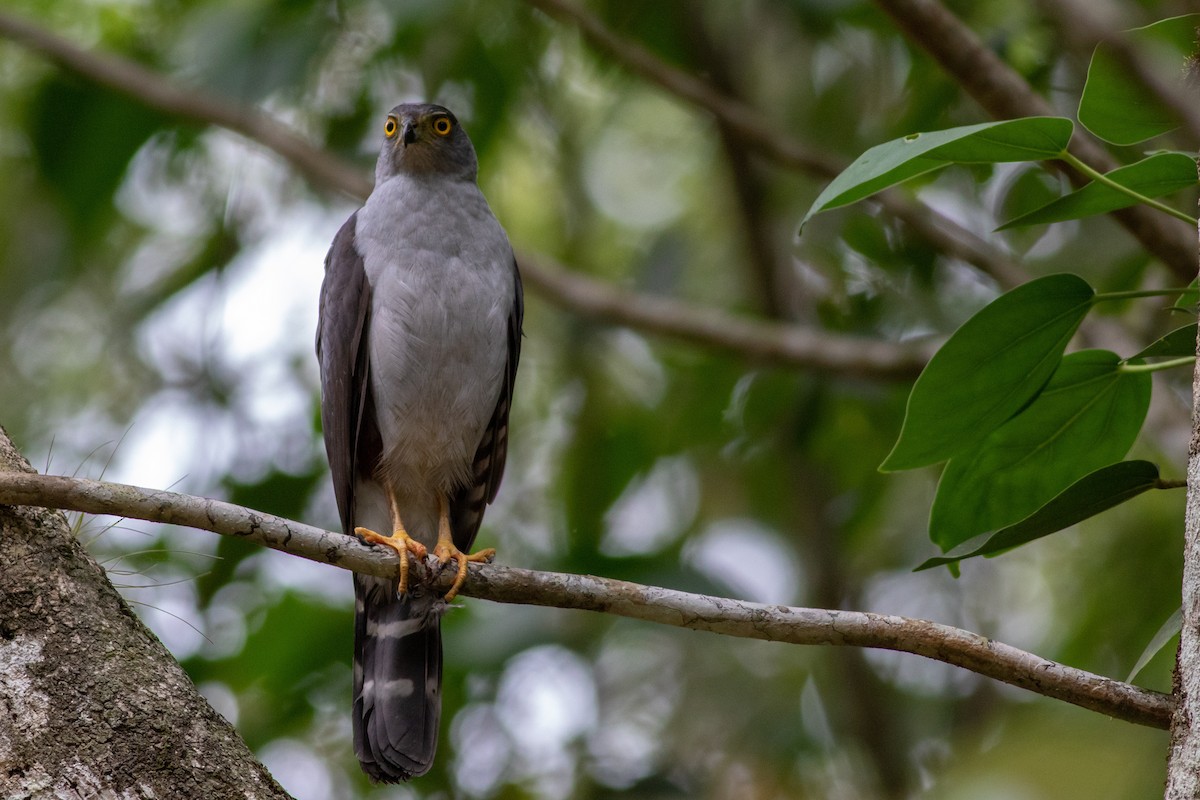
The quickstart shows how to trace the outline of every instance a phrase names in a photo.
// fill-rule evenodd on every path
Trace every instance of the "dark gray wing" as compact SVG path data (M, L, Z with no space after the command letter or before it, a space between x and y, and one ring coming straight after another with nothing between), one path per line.
M514 299L507 326L507 339L508 351L504 378L493 414L476 451L473 462L471 483L457 490L450 499L451 525L455 546L463 552L469 552L482 520L486 506L496 497L505 466L508 440L508 419L521 346L523 315L523 290L519 269L513 259Z
M338 231L325 260L325 274L321 290L316 347L321 376L321 420L343 532L353 533L355 508L354 489L356 475L372 476L381 448L370 389L367 339L371 294L362 259L355 246L356 211Z
M394 782L425 773L430 768L436 749L440 710L442 654L438 616L429 612L434 599L427 594L397 596L395 580L354 574L356 605L355 619L353 740L362 768L375 780ZM371 292L361 256L355 246L356 216L352 216L339 230L326 258L316 345L321 374L323 430L343 531L353 533L356 479L372 479L381 454L381 443L370 386L369 335Z

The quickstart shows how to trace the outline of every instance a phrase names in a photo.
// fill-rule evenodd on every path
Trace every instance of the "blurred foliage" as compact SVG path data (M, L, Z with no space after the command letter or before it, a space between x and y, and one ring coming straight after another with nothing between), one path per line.
M357 769L349 738L352 597L348 575L199 532L89 521L81 534L207 695L297 798L1141 797L1160 791L1167 735L1113 721L907 655L774 645L664 629L600 615L465 602L447 617L444 741L433 773L405 787L371 787ZM90 49L114 53L237 102L255 104L369 172L381 114L400 100L430 99L453 107L477 143L483 188L518 248L556 258L572 270L639 291L886 340L947 334L1000 292L993 280L865 203L819 216L795 239L798 222L829 180L784 168L720 131L713 119L590 47L573 27L514 2L414 0L10 0L4 6ZM594 574L770 602L864 609L938 619L1101 674L1124 677L1179 601L1182 496L1156 493L1001 559L965 563L957 581L944 570L910 571L933 552L925 532L936 476L930 469L885 476L876 471L899 432L909 385L777 369L577 318L530 292L507 476L480 536L508 564ZM38 467L217 496L328 527L337 524L318 431L313 326L324 249L354 203L307 185L279 158L226 132L166 118L0 40L0 420ZM913 132L986 122L979 108L871 4L857 0L644 3L609 0L588 5L614 32L683 70L721 84L796 139L846 165L869 147ZM1171 282L1116 223L1102 217L993 234L1013 210L1066 193L1061 180L1016 164L929 175L905 189L1007 252L1032 276L1071 270L1104 291ZM950 3L995 51L1068 113L1078 101L1088 58L1027 2ZM1148 425L1132 453L1182 474L1190 404L1186 375L1158 380ZM1178 325L1151 303L1130 303L1087 343L1131 353ZM1131 26L1187 11L1182 0L1126 3ZM1143 685L1169 690L1171 657L1161 652L1138 678ZM1168 133L1155 147L1195 149L1182 135ZM1194 208L1191 194L1166 201Z

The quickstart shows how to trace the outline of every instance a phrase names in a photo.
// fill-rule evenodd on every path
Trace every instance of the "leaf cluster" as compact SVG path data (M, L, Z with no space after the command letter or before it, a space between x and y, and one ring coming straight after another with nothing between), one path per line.
M1088 312L1099 302L1159 292L1100 295L1081 277L1063 273L1035 279L1002 295L963 324L935 355L912 388L900 437L880 468L885 471L912 469L946 461L929 518L929 537L949 556L929 559L917 569L954 564L964 558L995 555L1067 527L1154 488L1164 488L1155 465L1143 461L1120 462L1135 442L1149 409L1152 370L1193 362L1196 324L1179 328L1127 359L1104 349L1063 354ZM1151 199L1198 185L1196 158L1180 152L1158 152L1102 175L1075 158L1069 150L1074 124L1064 117L1030 117L910 135L866 150L817 197L804 220L947 165L1061 160L1093 178L1081 188L1014 216L998 230L1077 219L1144 203L1196 224L1193 218ZM1107 44L1094 52L1077 115L1092 134L1115 145L1135 144L1169 132L1176 125L1172 114L1133 83ZM1190 55L1199 14L1163 20L1131 33L1134 41L1166 45L1177 63ZM1174 359L1146 367L1145 358Z

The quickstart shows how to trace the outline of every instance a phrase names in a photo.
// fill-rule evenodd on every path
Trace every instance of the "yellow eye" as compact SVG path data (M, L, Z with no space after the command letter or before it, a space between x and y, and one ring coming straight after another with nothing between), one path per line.
M397 121L395 117L388 117L384 127L385 136L391 138L396 135L398 127Z
M452 124L449 118L445 116L439 116L433 122L433 128L434 132L441 136L446 136L451 132Z

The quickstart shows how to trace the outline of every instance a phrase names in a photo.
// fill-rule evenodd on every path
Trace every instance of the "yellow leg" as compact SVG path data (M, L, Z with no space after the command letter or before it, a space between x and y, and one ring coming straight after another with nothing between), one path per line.
M457 572L454 582L444 598L446 602L452 601L465 581L467 574L467 562L483 563L491 560L496 551L491 548L485 549L472 554L463 554L455 545L452 538L448 514L448 506L444 497L439 497L439 521L438 540L433 553L443 565L453 559L457 561Z
M409 562L408 557L410 553L418 558L425 558L428 549L423 544L409 536L404 527L395 504L394 498L389 498L394 532L392 536L385 536L365 528L355 527L355 534L365 541L389 547L396 551L400 566L400 573L397 594L403 594L408 590Z

